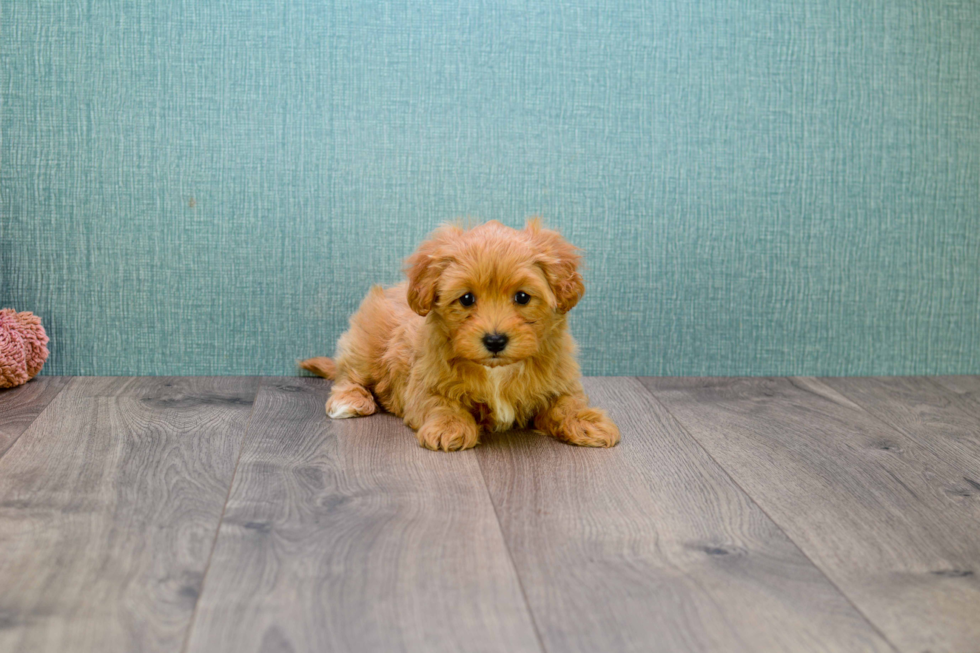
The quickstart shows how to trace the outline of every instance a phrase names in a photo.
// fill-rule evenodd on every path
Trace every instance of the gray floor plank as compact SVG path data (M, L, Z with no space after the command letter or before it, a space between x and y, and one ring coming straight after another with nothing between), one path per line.
M964 473L977 474L978 461L966 459L952 464L910 436L883 423L837 391L812 379L688 379L646 378L644 384L726 470L877 627L903 651L958 651L976 653L980 635L980 504L958 493Z
M944 478L940 486L943 492L959 498L960 502L977 506L977 516L980 517L980 500L974 497L980 486L980 407L926 377L883 377L879 378L826 378L819 381L836 390L882 421L916 441L917 445L928 450L951 465L962 470L961 478ZM977 560L977 572L980 573L980 560Z
M27 383L16 388L0 389L0 458L6 452L69 381L71 377L49 376L42 376L33 379Z
M327 420L323 407L329 385L320 379L298 378L265 383L259 393L247 443L239 465L191 633L188 650L201 653L265 651L541 651L473 451L447 454L420 449L412 433L390 414L343 421Z
M586 388L594 403L607 408L620 427L624 438L618 448L603 450L573 447L532 432L493 435L476 451L545 648L554 653L606 651L847 651L892 650L875 629L655 401L636 379L628 378L586 379Z
M940 376L938 377L929 377L930 379L953 392L959 396L971 402L974 407L980 408L980 376Z
M70 382L0 461L0 650L42 652L179 651L189 625L259 379L213 378L75 378Z

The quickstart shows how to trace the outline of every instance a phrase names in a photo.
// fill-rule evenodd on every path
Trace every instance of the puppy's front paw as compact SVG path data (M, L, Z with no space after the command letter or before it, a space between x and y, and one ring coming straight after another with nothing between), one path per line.
M377 411L377 405L370 391L362 386L351 383L339 384L331 391L331 395L326 403L326 412L331 419L344 419L353 417L371 415Z
M554 433L555 437L566 442L579 446L602 447L611 447L616 445L620 439L619 429L613 421L601 410L593 408L585 408L577 411L561 423Z
M453 451L471 448L478 444L479 434L479 428L471 418L467 421L457 416L445 415L433 416L425 422L417 432L419 444L431 450Z

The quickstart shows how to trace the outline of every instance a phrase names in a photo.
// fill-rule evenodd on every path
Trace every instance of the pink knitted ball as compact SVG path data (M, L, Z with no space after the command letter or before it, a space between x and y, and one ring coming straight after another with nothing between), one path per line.
M17 312L12 309L1 309L0 314L0 388L13 387L25 383L40 371L49 354L46 345L49 341L39 318L30 312Z

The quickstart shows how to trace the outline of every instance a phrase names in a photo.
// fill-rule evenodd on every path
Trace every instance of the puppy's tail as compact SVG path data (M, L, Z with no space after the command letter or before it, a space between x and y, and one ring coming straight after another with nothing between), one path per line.
M336 378L337 368L333 359L326 357L315 357L299 362L299 367L320 376L331 380Z

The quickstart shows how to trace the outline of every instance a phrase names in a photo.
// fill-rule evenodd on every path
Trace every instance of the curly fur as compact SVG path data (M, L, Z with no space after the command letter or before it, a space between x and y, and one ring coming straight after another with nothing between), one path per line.
M555 231L544 228L537 219L530 220L522 231L492 221L468 230L449 224L438 229L406 260L406 282L390 288L373 287L350 320L350 327L337 342L335 361L321 356L301 362L301 368L335 380L325 409L332 419L369 415L382 408L403 418L416 431L420 444L430 449L455 450L475 447L482 432L532 426L570 444L609 447L619 442L619 430L602 410L591 407L581 385L575 343L568 331L566 315L584 294L579 251ZM494 355L483 343L484 336L493 333L507 336L507 347ZM532 297L525 306L514 301L518 290ZM477 299L469 308L458 300L468 292Z

